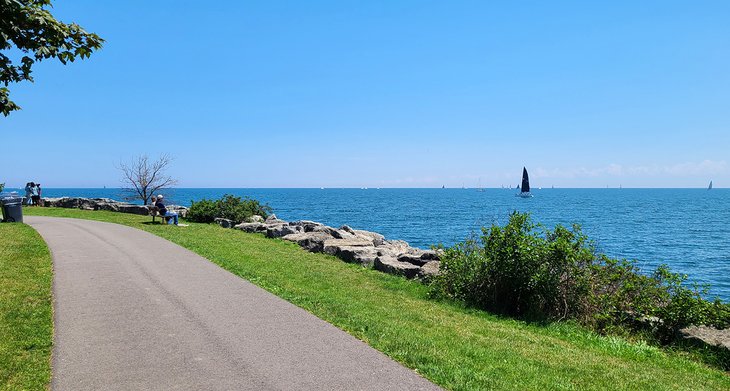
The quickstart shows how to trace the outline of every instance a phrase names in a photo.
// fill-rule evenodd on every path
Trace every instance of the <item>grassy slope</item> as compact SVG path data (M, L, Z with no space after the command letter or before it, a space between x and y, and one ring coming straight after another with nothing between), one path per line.
M25 224L0 224L0 389L28 389L39 390L46 389L51 374L50 361L53 331L51 290L52 274L51 258L47 247L39 235L30 227Z
M629 343L621 339L600 337L569 324L558 324L545 327L497 317L448 302L437 302L427 298L427 288L421 284L342 262L333 257L305 252L295 244L209 225L195 224L185 227L146 224L148 217L106 212L38 208L25 213L100 220L124 224L151 232L188 248L228 270L305 309L355 336L445 388L461 390L474 389L693 389L730 389L730 376L720 371L714 370L676 354L669 354L649 346Z

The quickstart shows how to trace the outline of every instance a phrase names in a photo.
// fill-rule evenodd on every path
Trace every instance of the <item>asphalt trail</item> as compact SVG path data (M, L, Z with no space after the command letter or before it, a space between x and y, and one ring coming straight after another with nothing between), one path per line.
M24 220L36 229L49 245L54 263L54 347L52 361L52 390L435 390L439 388L418 375L332 325L228 272L199 256L166 240L140 230L115 224L73 219L27 216Z

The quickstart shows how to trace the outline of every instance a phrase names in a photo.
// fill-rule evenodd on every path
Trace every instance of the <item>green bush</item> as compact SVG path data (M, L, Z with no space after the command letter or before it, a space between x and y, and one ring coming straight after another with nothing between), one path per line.
M265 219L272 210L268 205L262 204L258 201L253 199L237 197L227 194L218 200L213 200L203 199L197 202L192 201L186 217L189 221L208 223L213 222L215 218L224 218L232 220L236 222L242 222L254 215L260 215Z
M197 202L193 201L192 200L191 205L186 215L186 219L191 221L198 222L209 223L214 221L218 214L216 205L216 201L207 199L203 199Z
M432 283L432 294L454 298L489 311L530 320L552 320L573 319L599 332L608 333L637 331L637 326L648 324L647 319L655 317L662 320L651 331L657 340L668 343L675 335L677 330L691 324L712 326L722 328L730 326L730 305L719 301L710 302L702 297L706 291L686 286L686 277L671 272L665 265L649 275L642 273L633 261L612 259L602 254L598 254L577 225L569 229L559 225L553 230L542 230L532 223L528 214L514 212L506 225L483 228L481 237L465 241L445 250L441 263L441 273Z

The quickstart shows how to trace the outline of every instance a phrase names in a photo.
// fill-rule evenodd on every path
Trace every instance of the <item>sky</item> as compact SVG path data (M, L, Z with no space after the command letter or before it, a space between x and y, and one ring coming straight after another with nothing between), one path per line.
M50 187L115 187L121 185L118 164L145 154L153 158L168 152L174 159L169 172L184 187L496 187L518 184L523 166L529 170L533 187L706 187L711 179L716 187L730 187L730 2L724 1L518 1L235 1L231 2L55 0L52 12L60 21L77 23L107 40L103 48L88 59L64 66L47 60L34 67L35 82L10 85L12 99L24 109L0 120L3 150L0 154L0 181L17 188L32 180Z

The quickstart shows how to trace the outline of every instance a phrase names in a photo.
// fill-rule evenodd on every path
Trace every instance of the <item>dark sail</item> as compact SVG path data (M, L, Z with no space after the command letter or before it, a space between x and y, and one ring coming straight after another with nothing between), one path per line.
M529 178L528 175L527 171L525 167L523 167L523 171L521 189L522 192L530 192Z

